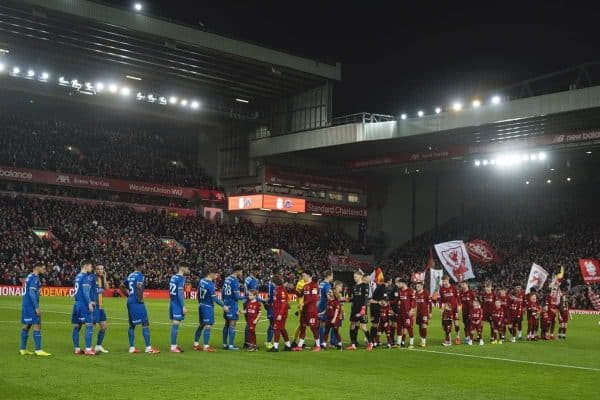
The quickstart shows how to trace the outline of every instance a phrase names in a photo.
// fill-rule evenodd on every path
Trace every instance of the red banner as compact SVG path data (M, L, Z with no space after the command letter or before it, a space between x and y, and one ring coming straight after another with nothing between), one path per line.
M334 177L318 176L311 173L306 173L280 168L267 166L265 169L265 175L264 179L265 183L273 185L284 185L308 189L317 189L361 192L364 191L364 185L357 179L349 177L338 176Z
M600 261L595 259L579 259L579 263L581 274L585 283L587 284L596 283L600 282Z
M481 264L489 264L495 262L499 262L500 259L494 249L488 243L482 240L476 239L469 242L465 243L470 258L477 262Z
M321 214L323 215L340 217L361 218L367 218L368 211L366 207L357 207L344 205L340 205L307 201L306 206L306 212L309 213Z
M203 200L207 200L224 201L224 194L216 190L184 187L107 178L69 174L13 167L0 166L0 179L4 179L61 186L77 187L91 189L150 195L174 198L191 199L197 197Z

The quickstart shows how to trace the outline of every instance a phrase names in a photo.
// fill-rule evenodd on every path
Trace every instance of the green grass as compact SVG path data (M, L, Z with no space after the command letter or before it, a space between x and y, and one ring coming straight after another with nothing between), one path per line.
M363 399L403 397L437 399L542 399L595 398L600 377L600 328L597 317L576 315L570 324L567 341L560 341L495 345L442 347L439 317L435 315L426 351L401 349L348 352L330 351L319 353L253 353L220 351L211 354L187 351L183 354L168 353L169 339L168 301L148 301L153 345L164 351L160 355L128 354L125 299L106 299L106 307L110 325L104 344L111 354L94 357L72 356L70 315L72 300L64 298L42 298L43 326L43 348L54 355L46 358L18 355L21 298L0 297L0 399L62 399L101 398L113 399L240 398L276 399L281 398ZM180 343L186 350L190 350L197 321L196 303L188 301L190 313L180 332ZM212 338L212 346L220 349L222 320L219 314ZM263 320L259 327L259 343L264 343L266 324ZM141 333L138 327L136 341L139 348L143 348ZM296 322L293 314L287 328L292 332ZM346 321L342 333L347 342L348 326ZM241 343L242 333L238 332L237 341ZM519 363L507 360L527 361L532 363ZM590 369L570 368L566 365Z

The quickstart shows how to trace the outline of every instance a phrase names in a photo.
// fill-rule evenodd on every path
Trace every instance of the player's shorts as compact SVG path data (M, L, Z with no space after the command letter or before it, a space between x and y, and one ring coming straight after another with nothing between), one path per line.
M88 306L84 303L79 301L74 303L73 307L71 320L73 324L89 324L93 323L94 319L94 312L90 312Z
M386 332L390 330L391 328L391 326L389 318L380 318L379 322L378 320L377 331L380 332Z
M182 321L185 319L185 315L183 313L183 309L180 305L176 303L170 302L169 311L169 319L171 320Z
M287 318L287 314L281 316L281 320L277 320L277 316L275 314L274 317L274 329L276 330L280 330L285 329L286 322Z
M94 323L104 322L107 321L105 310L100 308L95 308L94 311L93 315L93 319Z
M453 308L452 311L453 320L455 321L459 321L459 313L458 308Z
M214 325L215 320L214 319L214 307L212 306L200 304L198 308L199 316L199 320L200 324L205 325Z
M21 320L22 324L27 325L37 325L41 323L41 319L36 313L34 308L30 307L23 307L22 309L21 316Z
M398 316L398 320L397 321L398 325L398 329L409 329L413 327L414 325L414 316L405 313Z
M225 306L227 306L229 310L228 311L223 313L224 319L229 320L237 321L239 319L238 312L238 303L236 302L227 302L226 301Z
M569 319L570 316L569 311L562 311L564 312L559 312L559 323L568 323Z
M366 314L361 316L360 314L359 316L360 308L358 311L354 310L351 310L352 312L350 316L350 321L353 322L361 324L367 324L367 318Z
M416 324L420 326L423 325L428 324L429 322L429 316L427 315L421 315L417 314L416 320Z
M129 323L132 325L145 324L149 322L146 308L144 303L127 303Z
M318 312L319 313L318 316L319 320L323 322L327 321L328 319L326 311L326 309L323 310L319 309Z
M317 327L319 324L319 317L317 313L301 313L301 325L312 327Z
M469 324L469 331L472 332L472 331L481 332L483 329L483 325L481 322L476 324L472 323Z
M503 331L505 328L503 321L494 321L493 320L492 325L493 330Z

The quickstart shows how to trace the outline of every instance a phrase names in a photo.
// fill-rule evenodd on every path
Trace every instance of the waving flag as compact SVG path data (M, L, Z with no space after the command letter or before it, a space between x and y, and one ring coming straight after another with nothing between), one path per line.
M467 249L468 253L472 260L481 264L487 264L499 261L500 259L495 251L490 244L485 241L478 239L470 241L465 244Z
M563 267L562 265L559 273L554 275L550 284L550 288L555 290L559 289L562 282L564 278L564 271L565 273L564 266Z
M534 263L533 262L530 272L529 277L527 281L526 288L526 293L530 292L531 288L535 288L538 290L542 288L548 277L549 273L542 267Z
M384 277L381 268L378 267L371 273L370 278L370 283L369 287L370 291L371 296L373 292L377 286L378 285L385 283Z
M600 282L600 261L593 259L579 259L579 263L581 274L586 284L596 283Z
M437 254L443 266L450 276L455 282L461 282L475 277L470 259L464 243L461 241L448 241L450 242L439 243L434 246Z

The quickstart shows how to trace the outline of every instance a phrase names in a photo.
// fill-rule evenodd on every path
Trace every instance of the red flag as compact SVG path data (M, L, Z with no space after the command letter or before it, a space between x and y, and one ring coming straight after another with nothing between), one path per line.
M494 262L499 262L500 258L490 244L485 241L479 239L475 239L465 244L470 257L472 259L476 262L482 264L488 264Z
M579 259L579 263L581 274L583 278L585 283L588 284L600 282L600 261L595 259Z

